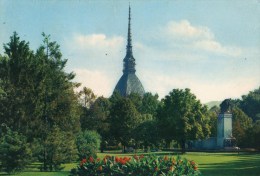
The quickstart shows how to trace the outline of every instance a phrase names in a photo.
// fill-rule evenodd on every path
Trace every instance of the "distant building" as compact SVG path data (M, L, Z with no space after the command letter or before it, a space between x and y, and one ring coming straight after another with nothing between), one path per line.
M133 56L132 48L131 29L131 9L129 5L129 9L128 28L128 33L126 51L126 55L123 61L124 64L123 69L123 74L119 80L114 90L114 92L118 92L123 96L127 96L131 94L131 93L135 93L141 95L142 97L145 92L142 84L138 78L135 73L136 72L135 65L135 59Z

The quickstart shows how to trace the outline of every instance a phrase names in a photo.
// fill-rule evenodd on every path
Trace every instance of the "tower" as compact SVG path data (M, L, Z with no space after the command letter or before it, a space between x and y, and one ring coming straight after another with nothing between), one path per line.
M128 29L127 39L126 54L126 55L124 59L123 60L123 74L119 80L114 90L114 92L116 91L120 93L122 97L123 96L127 96L133 93L139 94L141 97L145 93L144 89L142 85L142 84L138 78L135 73L136 72L135 65L135 59L133 56L132 45L131 26L131 8L129 5Z

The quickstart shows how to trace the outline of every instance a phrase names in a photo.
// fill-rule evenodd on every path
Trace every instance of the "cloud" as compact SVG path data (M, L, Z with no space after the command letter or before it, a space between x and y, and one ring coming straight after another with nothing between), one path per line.
M187 20L182 20L178 22L174 21L170 21L166 26L164 29L166 33L167 34L172 37L177 38L181 40L193 40L208 39L212 39L214 38L214 34L212 33L208 27L198 26L196 27L191 25L189 21Z
M229 56L233 57L237 57L241 55L242 51L241 52L241 48L234 46L230 46L224 45L217 41L214 34L208 27L204 26L195 26L191 24L188 20L182 20L177 22L175 21L170 21L166 26L162 28L162 32L165 33L165 37L171 42L178 43L182 45L187 51L198 50L210 53Z
M114 83L115 81L108 73L97 70L79 69L74 69L74 71L76 74L76 82L80 82L81 83L81 87L79 88L86 87L91 88L93 92L99 96L103 96L108 97L112 94L112 88L114 87Z
M115 69L115 66L120 66L113 63L119 63L122 57L122 53L124 44L124 38L120 36L115 36L109 37L104 34L91 34L87 35L81 34L74 34L73 36L68 38L65 43L66 43L66 48L67 54L70 58L71 65L76 65L76 68L85 68L90 69L94 68L99 69L103 68L106 69Z
M168 94L173 89L181 89L190 88L192 93L196 95L197 99L201 100L202 104L214 100L221 101L227 98L241 98L241 96L247 94L249 90L253 90L259 86L259 80L255 77L247 78L249 77L238 77L231 80L224 80L220 81L220 78L209 80L201 80L197 75L193 75L181 74L177 76L176 75L154 74L148 71L142 74L141 79L143 82L144 86L148 92L157 93L160 95L160 98L164 98L164 96Z
M117 36L108 38L105 34L94 34L88 35L76 34L74 37L74 42L78 44L77 46L81 49L86 49L90 50L94 49L97 51L103 50L105 49L109 50L121 48L118 46L122 45L124 40L123 37Z

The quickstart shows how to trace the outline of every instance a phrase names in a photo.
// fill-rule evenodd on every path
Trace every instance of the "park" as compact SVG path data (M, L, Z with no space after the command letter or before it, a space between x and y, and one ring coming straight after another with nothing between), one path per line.
M15 8L11 13L3 13L5 21L0 24L0 33L3 32L1 43L4 47L0 51L0 175L37 176L155 176L193 175L222 176L260 176L260 109L259 48L242 46L249 40L254 43L255 37L250 40L251 33L243 33L246 37L241 37L244 43L234 37L229 44L223 44L225 40L219 41L210 28L197 24L190 9L198 9L205 5L215 10L220 5L222 10L229 2L196 3L190 2L190 8L186 4L175 1L167 3L134 1L136 10L129 4L121 11L116 3L76 2L34 2L34 6L28 2L20 3L21 8L11 1L2 3L4 9ZM147 20L139 21L139 29L133 28L138 21L137 14L142 17L139 6L148 5L162 16L153 16L155 22L160 25L156 28L148 27ZM182 15L178 21L171 16L180 4L185 9L188 16ZM82 34L76 30L85 27L93 32L110 30L107 35L102 33ZM36 37L32 35L37 29L38 25L49 34L43 32ZM126 37L114 35L113 30L126 32ZM119 19L118 14L125 15L124 26ZM12 23L14 19L22 20L26 25ZM219 24L210 26L217 31L224 23ZM254 3L250 2L246 8L255 10ZM256 30L250 25L243 25L244 29ZM205 18L199 18L201 22L210 25ZM236 8L231 4L230 8L237 14ZM166 26L159 22L168 19ZM27 27L35 23L35 30ZM56 14L60 10L65 17ZM112 14L110 21L105 16ZM208 18L214 18L214 13L210 14ZM54 20L50 14L53 14L58 19ZM85 24L81 19L87 20L89 24ZM251 20L241 20L246 24ZM25 28L28 33L20 32ZM34 16L43 20L34 20ZM232 47L233 41L238 43ZM126 3L117 1L121 5ZM197 10L198 15L203 12ZM51 27L51 31L44 27ZM246 16L251 14L241 13ZM240 6L246 2L240 2ZM35 9L42 13L36 13Z

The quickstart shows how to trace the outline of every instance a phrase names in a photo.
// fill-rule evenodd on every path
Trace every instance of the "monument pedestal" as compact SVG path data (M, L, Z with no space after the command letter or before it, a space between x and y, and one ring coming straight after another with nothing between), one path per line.
M220 148L229 147L228 144L229 139L232 139L232 114L227 112L228 113L224 112L226 113L220 113L218 116L217 133L217 147Z

